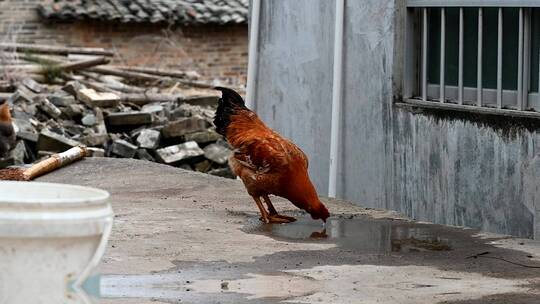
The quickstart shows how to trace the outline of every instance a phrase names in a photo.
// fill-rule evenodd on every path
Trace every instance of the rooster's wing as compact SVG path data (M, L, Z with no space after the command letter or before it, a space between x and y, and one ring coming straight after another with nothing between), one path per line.
M274 132L266 132L263 134L253 131L252 134L246 134L241 141L237 141L234 146L235 150L234 157L239 163L259 173L283 172L291 168L292 165L299 165L305 169L308 167L308 161L306 155L295 145Z

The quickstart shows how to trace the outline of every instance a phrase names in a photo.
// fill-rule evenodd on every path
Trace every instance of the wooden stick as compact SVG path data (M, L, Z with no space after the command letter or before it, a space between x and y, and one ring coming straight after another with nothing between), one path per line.
M51 65L54 68L63 71L74 71L84 69L95 66L109 63L111 61L105 57L101 57L78 61L72 62L68 62L45 57L43 56L23 56L23 59L36 62L42 63L44 62ZM41 65L33 65L31 66L25 65L18 68L18 69L22 71L29 73L41 73L47 69ZM16 66L13 68L17 68Z
M117 91L110 88L106 86L102 83L98 83L98 82L81 79L78 80L78 81L88 87L100 92L108 92L120 94L121 93Z
M96 84L107 88L111 90L120 92L129 93L142 93L147 91L150 89L130 85L123 83L119 81L111 81L105 78L106 75L99 74L83 71L77 71L77 74L84 76L89 79L88 82L93 80Z
M187 72L182 71L166 70L147 67L143 67L121 66L115 66L115 68L116 68L127 71L137 72L149 74L154 75L171 77L178 78L190 78Z
M53 64L57 64L66 63L66 57L62 56L41 55L33 54L22 54L18 56L20 57L19 58L25 61L32 62L36 62L41 64L46 63Z
M175 101L184 96L180 94L170 94L148 93L128 93L126 94L121 94L120 97L122 102L129 102L134 104L140 106L150 103L157 102L168 102Z
M111 51L102 48L76 47L66 47L46 45L31 44L15 43L0 43L0 49L5 50L13 50L23 52L31 52L51 54L56 54L67 55L71 53L74 54L87 54L92 55L113 56L116 54Z
M145 73L126 71L121 70L109 67L94 67L88 70L94 72L101 74L118 76L129 79L136 79L150 81L157 81L164 80L164 78L159 76L147 74Z
M109 63L111 61L110 60L104 57L99 57L97 58L96 58L84 60L72 62L68 62L58 65L58 68L64 71L74 71L84 69L95 66Z
M150 81L159 81L166 80L170 77L162 77L145 73L122 70L110 67L93 67L88 70L94 72L101 74L118 76L129 79L136 79ZM194 81L183 79L174 79L174 81L184 85L201 88L212 88L216 85L199 81Z
M8 180L29 181L60 168L79 160L90 155L86 147L75 147L61 153L54 154L48 158L33 165L29 169L17 168L0 169L0 180Z

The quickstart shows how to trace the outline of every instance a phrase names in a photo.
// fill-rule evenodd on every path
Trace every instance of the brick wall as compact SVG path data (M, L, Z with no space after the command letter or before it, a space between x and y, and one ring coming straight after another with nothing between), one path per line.
M113 60L113 64L141 65L159 68L170 68L186 70L197 70L205 80L212 80L217 79L233 85L246 85L248 37L247 25L229 25L221 26L215 25L193 26L169 26L162 24L128 24L92 21L79 21L67 23L50 23L40 18L36 11L36 7L40 0L0 0L0 40L6 42L15 42L46 44L56 44L74 46L101 47L116 50L119 55Z

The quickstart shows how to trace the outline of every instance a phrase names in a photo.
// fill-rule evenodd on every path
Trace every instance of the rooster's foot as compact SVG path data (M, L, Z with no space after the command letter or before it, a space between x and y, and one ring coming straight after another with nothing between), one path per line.
M278 214L274 214L272 215L268 215L268 217L266 220L262 218L260 218L260 220L266 223L290 223L296 221L296 218Z

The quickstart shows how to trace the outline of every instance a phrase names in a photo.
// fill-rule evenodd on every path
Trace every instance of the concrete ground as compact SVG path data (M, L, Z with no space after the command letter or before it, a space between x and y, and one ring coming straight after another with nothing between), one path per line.
M182 170L149 162L121 159L93 159L85 160L43 177L40 181L67 183L96 187L110 191L112 204L116 215L113 232L99 272L101 276L101 299L97 303L384 303L475 303L540 303L540 243L494 235L480 234L473 230L410 222L391 212L361 208L338 200L325 200L333 215L324 231L320 222L310 220L285 201L276 198L276 208L299 218L297 223L278 225L263 225L258 220L257 209L240 182Z

